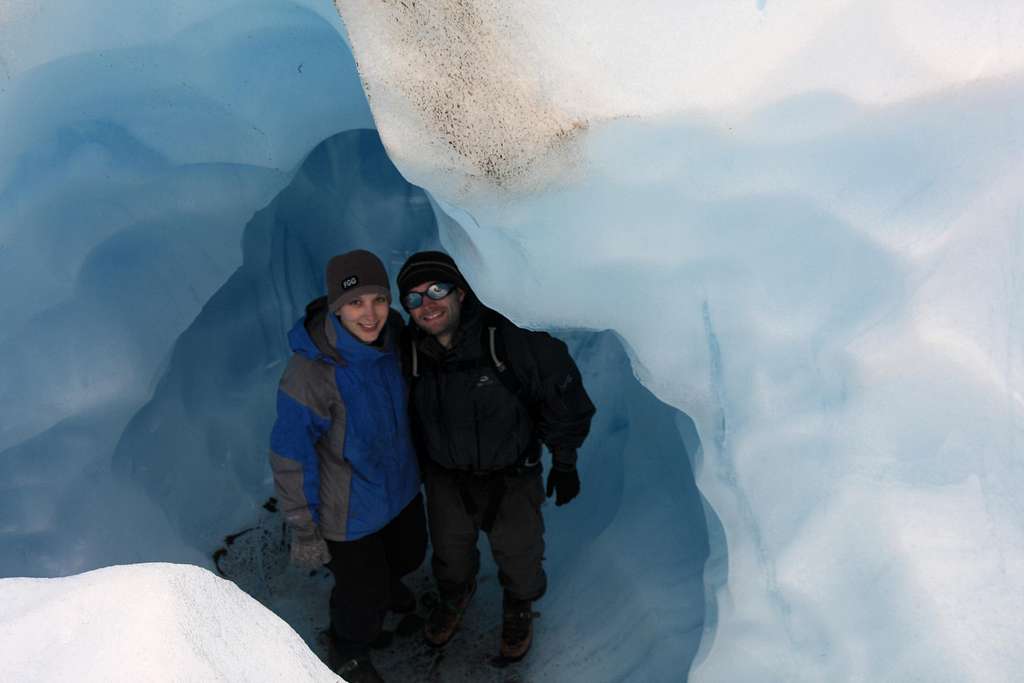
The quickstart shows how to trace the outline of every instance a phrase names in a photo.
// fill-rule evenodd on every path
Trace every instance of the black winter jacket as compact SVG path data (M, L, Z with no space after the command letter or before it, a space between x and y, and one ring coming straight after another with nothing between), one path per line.
M468 293L461 310L461 323L450 349L443 348L433 337L422 332L411 320L407 329L405 366L411 385L410 407L413 432L421 456L447 469L491 471L538 459L541 443L548 447L557 463L576 464L576 451L586 438L595 409L582 384L581 375L564 342L545 333L523 329L480 303L472 293ZM490 354L488 327L495 327L502 356L497 359L508 367L504 372L514 372L519 395L500 377Z

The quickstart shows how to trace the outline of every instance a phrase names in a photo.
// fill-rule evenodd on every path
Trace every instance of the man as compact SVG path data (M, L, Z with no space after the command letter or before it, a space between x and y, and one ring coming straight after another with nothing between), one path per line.
M411 316L403 351L410 380L410 412L426 482L429 527L433 549L432 567L441 598L425 625L425 640L437 647L451 640L474 593L479 565L478 532L487 532L504 594L500 657L516 662L528 652L532 641L532 602L543 596L548 582L542 566L544 547L541 508L545 495L540 458L542 442L552 452L552 463L545 492L560 506L574 499L581 489L576 467L577 452L588 433L595 409L583 386L579 372L564 343L547 334L523 329L481 304L452 259L442 252L419 252L408 259L397 276L402 304Z
M400 580L421 565L428 541L420 488L421 478L409 428L406 390L396 345L402 329L401 315L391 309L388 277L382 262L370 252L357 250L331 258L326 268L327 296L313 300L288 336L293 352L278 390L277 417L272 431L270 460L281 509L292 531L291 560L299 566L312 569L327 565L336 580L330 599L332 667L351 683L379 683L382 679L369 658L370 646L380 641L385 612L410 612L416 608L415 596Z

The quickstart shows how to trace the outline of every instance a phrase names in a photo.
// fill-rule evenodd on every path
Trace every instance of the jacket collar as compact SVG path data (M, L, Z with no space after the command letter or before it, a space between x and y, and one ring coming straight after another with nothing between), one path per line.
M307 304L305 316L294 325L288 336L290 347L292 351L310 358L340 366L381 357L387 353L393 352L396 334L395 329L402 323L398 313L392 310L381 334L385 336L383 346L363 344L342 327L336 316L329 313L326 297L321 297Z
M325 327L325 333L329 342L342 358L350 363L357 364L377 360L393 352L394 344L392 337L390 318L384 324L381 334L384 338L381 345L365 344L345 329L336 315L328 315Z

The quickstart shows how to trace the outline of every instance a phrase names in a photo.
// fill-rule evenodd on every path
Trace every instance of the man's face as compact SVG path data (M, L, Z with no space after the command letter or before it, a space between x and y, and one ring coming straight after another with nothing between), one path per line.
M436 301L424 295L422 305L409 311L410 315L415 323L426 332L438 338L445 346L458 327L460 320L461 306L466 292L460 288L456 288L445 298ZM424 293L436 281L428 281L411 288L411 292Z
M343 305L336 313L343 327L361 341L365 343L372 343L376 341L386 322L389 314L389 299L381 294L367 293Z

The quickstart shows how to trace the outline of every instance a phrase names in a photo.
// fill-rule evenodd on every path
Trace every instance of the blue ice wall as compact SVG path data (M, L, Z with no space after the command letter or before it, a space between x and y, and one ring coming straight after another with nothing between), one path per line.
M104 3L72 2L7 5L0 11L0 296L0 549L0 574L53 575L142 558L185 559L196 556L167 524L163 511L130 482L111 472L111 453L131 415L149 399L177 338L242 262L241 239L245 224L288 183L303 159L322 140L341 130L373 126L351 55L339 35L336 14L291 2Z

